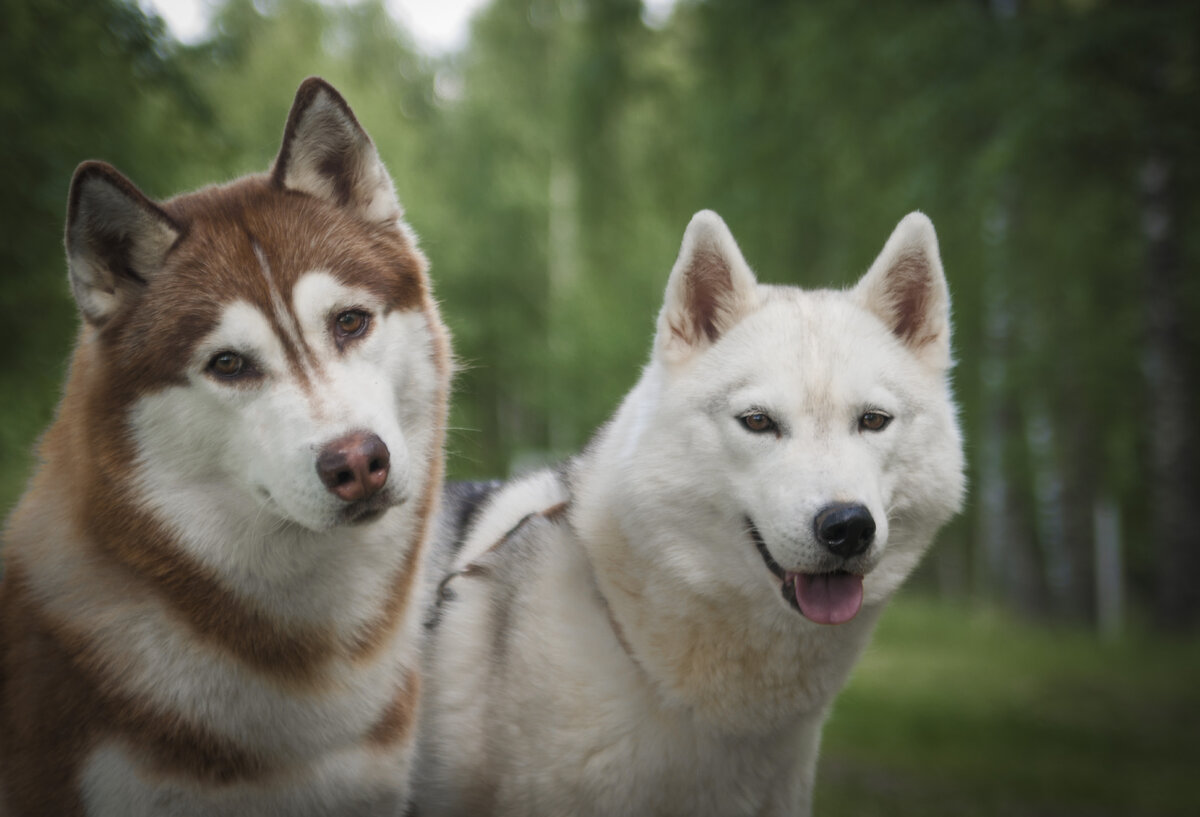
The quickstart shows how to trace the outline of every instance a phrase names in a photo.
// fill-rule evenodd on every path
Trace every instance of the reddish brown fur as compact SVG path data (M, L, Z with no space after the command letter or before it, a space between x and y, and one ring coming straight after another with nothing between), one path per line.
M408 736L413 726L420 689L420 678L415 672L410 670L401 683L391 704L367 736L369 742L382 746L392 745Z
M543 511L541 515L548 520L555 523L567 520L570 507L568 501L563 501Z
M122 693L117 684L96 670L101 662L88 641L63 624L47 618L29 592L20 563L14 559L8 564L4 594L0 595L0 642L11 646L5 657L5 682L0 697L0 719L7 733L0 743L0 766L3 770L8 808L19 814L81 815L82 807L73 778L76 767L100 735L123 737L136 747L148 766L161 774L184 774L194 779L222 783L256 778L268 769L264 760L207 732L200 726L150 710Z
M6 806L14 814L82 814L82 805L73 784L74 769L88 745L96 722L93 689L71 665L67 651L38 619L13 557L6 559L5 592L0 595L0 641L5 647L0 705L0 724L5 733L0 743L0 771L6 787Z

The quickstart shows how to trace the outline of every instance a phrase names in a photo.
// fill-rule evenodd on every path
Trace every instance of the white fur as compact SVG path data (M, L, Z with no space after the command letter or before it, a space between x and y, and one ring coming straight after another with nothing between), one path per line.
M496 496L482 513L439 610L435 640L428 653L417 800L423 817L475 809L503 815L808 815L822 722L882 611L940 527L959 508L963 487L961 446L945 361L899 339L886 320L896 299L887 255L851 293L757 285L723 222L704 212L693 219L669 282L653 355L639 383L562 482L544 473ZM866 575L864 609L840 626L814 625L789 605L746 529L750 517L776 561L788 571L821 572L839 567ZM813 518L834 501L863 503L878 523L874 543L865 553L837 566L815 539ZM698 249L717 252L731 274L716 294L718 337L688 332L690 271ZM927 219L909 217L890 242L937 256ZM770 413L780 433L752 434L738 419L751 410ZM885 411L895 419L881 432L860 431L859 418L868 410ZM948 301L932 297L930 320L948 338ZM499 529L531 512L535 514L499 545L480 549ZM567 520L538 516L570 493ZM940 263L924 267L935 289L944 287Z
M267 784L238 784L216 787L153 778L117 743L110 743L93 752L80 778L87 806L95 812L130 817L316 817L335 814L341 817L392 817L402 813L403 801L399 794L404 782L401 771L406 765L396 754L376 753L356 749L328 755L292 773L290 780L272 780Z

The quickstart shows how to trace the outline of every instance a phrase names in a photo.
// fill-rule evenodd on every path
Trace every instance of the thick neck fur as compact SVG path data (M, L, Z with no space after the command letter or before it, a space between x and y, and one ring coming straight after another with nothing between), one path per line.
M686 434L670 427L660 410L665 370L653 360L617 413L580 460L573 472L572 520L595 573L598 585L635 658L659 693L665 707L685 707L725 731L751 734L771 731L791 721L821 716L843 684L871 633L883 605L868 605L853 621L835 628L810 623L781 600L778 583L760 562L758 571L728 571L719 576L689 561L688 554L702 549L755 563L760 559L746 529L744 513L719 496L697 494L695 482L680 484L660 469L673 467L657 458L660 446L686 444ZM821 664L820 673L808 670Z

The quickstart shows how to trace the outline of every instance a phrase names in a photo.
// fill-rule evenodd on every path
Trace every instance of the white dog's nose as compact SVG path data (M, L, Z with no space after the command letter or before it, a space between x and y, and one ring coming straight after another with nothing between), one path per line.
M859 555L870 547L876 531L875 521L867 508L861 504L837 503L827 507L817 514L814 521L814 530L817 538L831 553L844 558L848 558Z

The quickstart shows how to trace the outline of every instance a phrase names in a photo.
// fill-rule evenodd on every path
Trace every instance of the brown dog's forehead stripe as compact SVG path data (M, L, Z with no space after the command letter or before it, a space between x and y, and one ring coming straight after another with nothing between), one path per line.
M290 300L284 297L275 282L270 261L261 245L253 235L247 236L269 295L269 303L260 305L284 351L293 374L306 390L310 388L309 372L319 369L319 363L302 332Z

